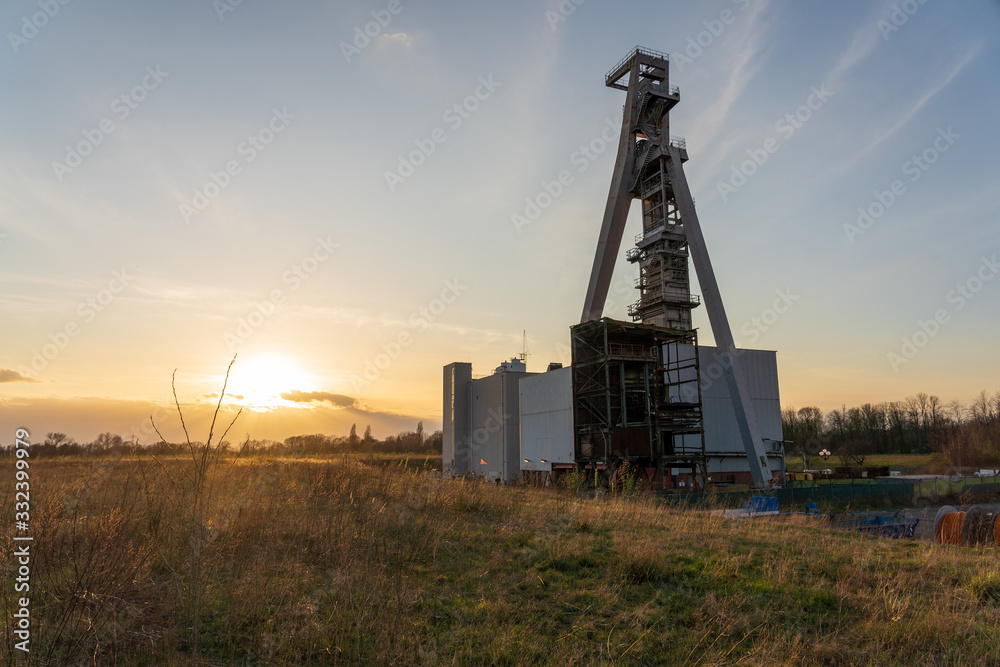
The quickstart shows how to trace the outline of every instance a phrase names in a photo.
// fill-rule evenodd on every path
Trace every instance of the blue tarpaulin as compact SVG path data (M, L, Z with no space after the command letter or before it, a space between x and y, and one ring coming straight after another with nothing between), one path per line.
M754 513L771 512L780 512L778 497L753 496L750 502L749 507L750 511Z

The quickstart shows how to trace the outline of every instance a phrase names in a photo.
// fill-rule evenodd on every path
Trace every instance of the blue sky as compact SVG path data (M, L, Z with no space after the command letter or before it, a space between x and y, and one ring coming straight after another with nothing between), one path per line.
M1 427L35 421L38 431L128 430L148 409L170 398L169 375L177 367L179 392L201 410L235 351L245 372L234 390L256 402L255 437L346 431L350 423L370 421L377 435L440 419L441 365L463 359L485 373L518 350L527 330L530 371L567 358L568 327L579 319L614 161L614 146L596 152L605 123L619 123L624 93L603 86L603 75L636 44L672 53L671 82L682 89L670 129L688 141L687 171L736 339L743 345L778 350L784 404L831 407L902 398L919 390L960 401L997 386L1000 362L994 352L1000 287L989 262L998 249L997 127L1000 1L801 3L753 0L703 2L387 2L223 3L17 2L2 9L0 132L0 370ZM511 223L565 169L573 180L527 227ZM635 268L620 260L606 314L624 320ZM846 229L896 181L899 195L860 235ZM776 148L734 192L720 185L768 144ZM431 144L435 147L402 183L386 184L402 157ZM90 136L101 140L70 172L53 166ZM345 56L344 44L381 15L372 42ZM181 214L206 188L216 196L196 215ZM954 294L978 274L987 277L968 299ZM307 403L279 398L292 390L316 397ZM695 311L704 342L712 340L704 313ZM786 114L809 116L789 133ZM640 228L635 210L622 249ZM936 158L914 172L913 156ZM902 339L917 343L907 357Z

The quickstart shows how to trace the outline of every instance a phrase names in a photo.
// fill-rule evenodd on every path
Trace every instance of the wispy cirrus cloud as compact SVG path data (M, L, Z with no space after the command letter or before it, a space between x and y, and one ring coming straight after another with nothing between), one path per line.
M828 73L823 84L838 93L843 87L845 77L850 72L873 52L880 41L880 34L875 27L878 21L886 12L882 8L871 12L855 31L851 41L832 69Z
M409 49L415 44L414 37L404 32L395 32L393 33L383 33L378 38L378 42L380 46L388 46L392 45L399 46Z
M765 18L765 13L769 7L771 0L764 0L753 5L744 16L715 42L712 49L719 49L719 69L726 78L726 83L705 111L699 114L683 133L692 145L700 145L713 151L703 157L704 167L698 172L706 175L713 174L733 148L744 144L748 138L760 134L760 128L730 122L729 118L735 104L760 71L761 67L760 57L767 46L767 39L771 25ZM724 128L737 125L741 130L720 138ZM700 182L694 184L696 191ZM704 55L699 62L705 62Z
M932 101L975 59L983 45L978 43L965 53L945 75L920 92L912 101L907 102L904 110L890 126L877 128L878 133L867 141L861 142L864 148L854 154L832 171L838 173L848 170L901 130L922 110Z

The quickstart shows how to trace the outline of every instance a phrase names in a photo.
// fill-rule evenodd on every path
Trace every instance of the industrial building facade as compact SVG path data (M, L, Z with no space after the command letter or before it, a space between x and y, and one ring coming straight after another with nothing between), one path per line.
M519 381L530 376L521 360L513 359L500 365L491 375L473 379L471 363L453 363L444 367L443 452L443 470L447 474L482 476L490 481L509 483L520 480Z
M453 363L444 367L443 468L448 474L481 476L493 482L512 483L531 477L548 478L552 473L584 466L603 470L615 457L604 458L596 451L581 459L577 441L579 430L574 420L573 367L560 368L541 373L527 373L524 364L516 360L502 364L489 376L473 379L471 363ZM715 347L699 346L698 351L702 433L681 435L684 450L701 450L704 437L704 480L687 464L676 466L667 465L660 480L650 473L647 479L656 481L654 488L683 491L698 490L705 481L712 485L747 484L753 483L735 414L723 374L727 360ZM751 404L756 414L767 449L768 464L780 485L784 462L776 352L760 350L739 350L737 356L747 381Z

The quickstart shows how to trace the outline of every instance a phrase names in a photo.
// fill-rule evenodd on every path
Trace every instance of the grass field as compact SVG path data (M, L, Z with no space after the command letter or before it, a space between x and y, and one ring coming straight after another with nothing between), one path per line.
M220 460L210 467L198 494L192 466L182 460L32 461L31 500L35 557L31 579L32 661L38 664L583 664L845 664L998 664L1000 658L1000 553L996 550L880 540L801 523L720 519L701 511L668 509L647 498L579 499L567 493L436 479L406 464L403 456L380 466L349 458L338 460ZM15 660L10 631L14 566L9 556L3 562L7 639L4 660ZM13 476L4 474L3 512L13 513ZM2 536L10 554L10 528Z
M905 474L913 474L933 466L940 459L940 455L930 454L893 454L891 455L870 455L865 460L865 466L886 466L893 470L898 470ZM831 468L849 465L836 456L831 457L827 462L820 457L812 456L809 461L810 467L814 469ZM798 472L803 470L803 464L801 456L788 455L786 462L786 466L789 471Z

